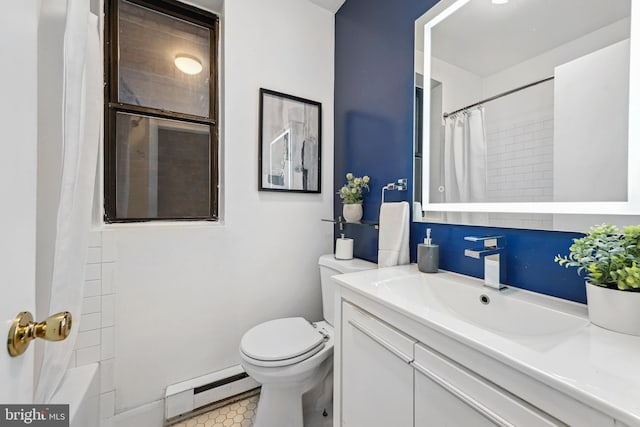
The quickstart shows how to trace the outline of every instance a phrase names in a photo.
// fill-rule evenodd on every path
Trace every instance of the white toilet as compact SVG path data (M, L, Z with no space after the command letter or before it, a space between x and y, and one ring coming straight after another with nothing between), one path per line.
M336 260L332 254L320 256L319 265L321 278L323 311L324 320L312 323L301 317L283 318L265 322L254 327L243 335L240 346L241 363L247 373L262 386L254 427L303 427L303 395L331 377L333 362L334 282L330 279L333 275L377 268L376 264L359 259L345 260ZM331 405L331 383L327 387L329 399L321 403Z

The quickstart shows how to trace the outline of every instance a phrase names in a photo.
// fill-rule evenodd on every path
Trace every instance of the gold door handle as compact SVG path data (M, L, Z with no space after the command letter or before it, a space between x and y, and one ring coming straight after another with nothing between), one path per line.
M9 354L13 357L18 356L24 353L32 340L36 338L41 338L50 341L59 341L63 340L69 335L72 324L72 315L68 312L62 312L52 315L42 322L34 323L31 312L21 312L15 318L9 331L7 346Z

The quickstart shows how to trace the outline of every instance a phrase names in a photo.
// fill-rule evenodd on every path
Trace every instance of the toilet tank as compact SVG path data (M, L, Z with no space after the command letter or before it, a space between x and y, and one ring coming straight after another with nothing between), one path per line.
M333 326L334 322L334 294L335 284L331 277L335 275L340 274L355 272L373 269L377 268L377 264L356 258L349 260L339 260L335 259L334 254L327 254L321 256L319 260L319 267L320 271L322 292L323 314L324 320Z

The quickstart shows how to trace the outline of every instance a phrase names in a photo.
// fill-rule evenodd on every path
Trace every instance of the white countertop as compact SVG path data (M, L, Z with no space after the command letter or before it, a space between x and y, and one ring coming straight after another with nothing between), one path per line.
M487 294L498 292L483 286L481 280L444 271L431 275L419 272L416 265L408 265L340 275L333 277L339 285L367 297L428 327L443 333L538 380L562 392L631 426L640 425L640 337L615 333L586 322L573 330L562 333L522 340L489 328L478 326L457 315L441 310L434 310L416 300L390 297L388 287L379 286L381 282L414 275L435 276L460 281L479 287ZM514 288L506 290L509 298L525 299L556 310L587 319L587 311L584 305Z

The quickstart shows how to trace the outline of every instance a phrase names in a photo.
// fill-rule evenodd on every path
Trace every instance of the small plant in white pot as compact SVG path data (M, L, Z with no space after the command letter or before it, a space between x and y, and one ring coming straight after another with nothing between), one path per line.
M556 255L554 260L566 268L577 267L577 274L585 275L589 316L592 323L613 331L640 336L640 226L627 226L620 231L616 226L604 224L593 228L583 237L575 240L570 247L568 256Z
M363 192L370 189L368 184L370 180L369 176L356 177L351 173L346 174L347 183L342 187L338 193L343 202L343 216L347 222L359 222L363 215L362 202L363 204Z

